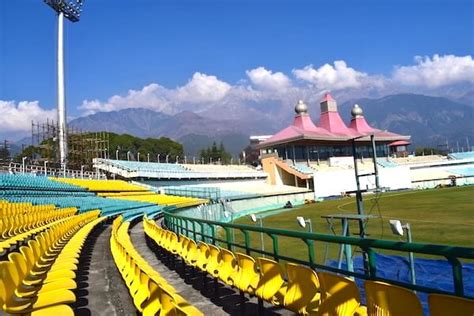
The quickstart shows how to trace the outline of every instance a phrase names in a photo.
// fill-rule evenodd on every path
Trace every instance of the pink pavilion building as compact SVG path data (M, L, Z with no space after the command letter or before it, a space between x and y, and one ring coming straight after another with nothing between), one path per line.
M345 157L352 156L352 140L356 138L356 149L359 157L370 157L372 151L371 147L370 136L374 135L377 157L386 157L390 155L406 155L406 146L410 144L410 136L406 136L373 128L369 125L364 117L362 109L356 104L351 111L352 117L350 122L347 126L339 115L336 100L327 92L320 104L321 114L318 124L315 124L308 113L308 107L303 101L299 101L295 107L296 114L293 123L264 141L258 146L263 154L270 153L276 153L280 159L296 161L313 161L326 160L332 157Z

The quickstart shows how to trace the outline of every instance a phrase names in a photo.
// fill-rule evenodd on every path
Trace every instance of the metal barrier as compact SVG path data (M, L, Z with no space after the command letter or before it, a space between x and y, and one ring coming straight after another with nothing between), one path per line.
M307 265L313 268L339 273L358 278L383 281L415 290L428 293L440 293L472 298L465 295L464 289L462 265L460 259L474 259L474 248L401 242L395 241L338 236L272 228L220 222L206 220L180 216L166 211L164 217L166 226L177 233L190 237L197 241L202 240L211 244L224 243L230 251L234 247L243 250L247 254L257 253L271 257L277 261L282 260ZM377 275L376 260L376 249L435 256L446 258L452 268L454 293L433 288L384 278ZM367 269L364 269L364 273L354 272L317 263L315 259L315 242L329 243L340 245L349 245L359 247L368 257ZM286 256L279 247L279 241L281 237L298 239L304 242L307 248L307 260ZM270 237L272 241L272 249L267 251L251 247L251 233L264 234ZM235 231L240 231L243 235L243 242L239 243L234 239ZM223 232L223 238L218 231L219 227Z

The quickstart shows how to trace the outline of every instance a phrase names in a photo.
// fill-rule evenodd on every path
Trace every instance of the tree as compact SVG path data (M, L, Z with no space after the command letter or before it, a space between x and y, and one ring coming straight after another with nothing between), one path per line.
M231 155L226 151L222 141L218 147L215 141L210 147L202 149L199 151L200 157L202 160L203 158L205 162L211 162L209 161L215 162L219 161L223 164L227 164L230 163L231 157Z

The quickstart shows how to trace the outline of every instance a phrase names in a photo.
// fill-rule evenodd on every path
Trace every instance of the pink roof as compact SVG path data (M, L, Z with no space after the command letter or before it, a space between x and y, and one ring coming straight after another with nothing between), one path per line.
M351 121L349 128L354 130L360 133L370 133L374 131L374 130L367 122L363 116L361 116L359 117L353 118Z
M403 146L410 145L411 143L407 141L403 140L397 140L399 141L395 141L387 145L391 147L396 146Z
M325 93L325 94L322 101L321 102L331 101L335 101L333 97L331 96L329 92Z
M327 112L321 113L319 126L333 134L356 137L361 135L357 131L349 129L345 124L340 116L338 112L329 111Z
M410 139L410 137L397 134L372 128L367 122L364 117L357 117L352 119L349 127L345 124L337 111L328 111L321 113L319 126L315 125L307 113L297 114L294 119L293 124L282 130L260 144L259 147L263 148L275 144L280 144L303 139L330 141L346 141L358 137L363 137L360 141L367 141L365 136L374 135L377 140L390 141L405 141ZM330 94L326 93L322 102L334 100Z

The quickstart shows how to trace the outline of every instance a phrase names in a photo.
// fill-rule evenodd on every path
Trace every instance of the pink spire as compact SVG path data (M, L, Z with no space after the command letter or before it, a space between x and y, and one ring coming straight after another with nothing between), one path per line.
M333 97L331 96L329 92L325 93L323 100L321 102L335 101Z

